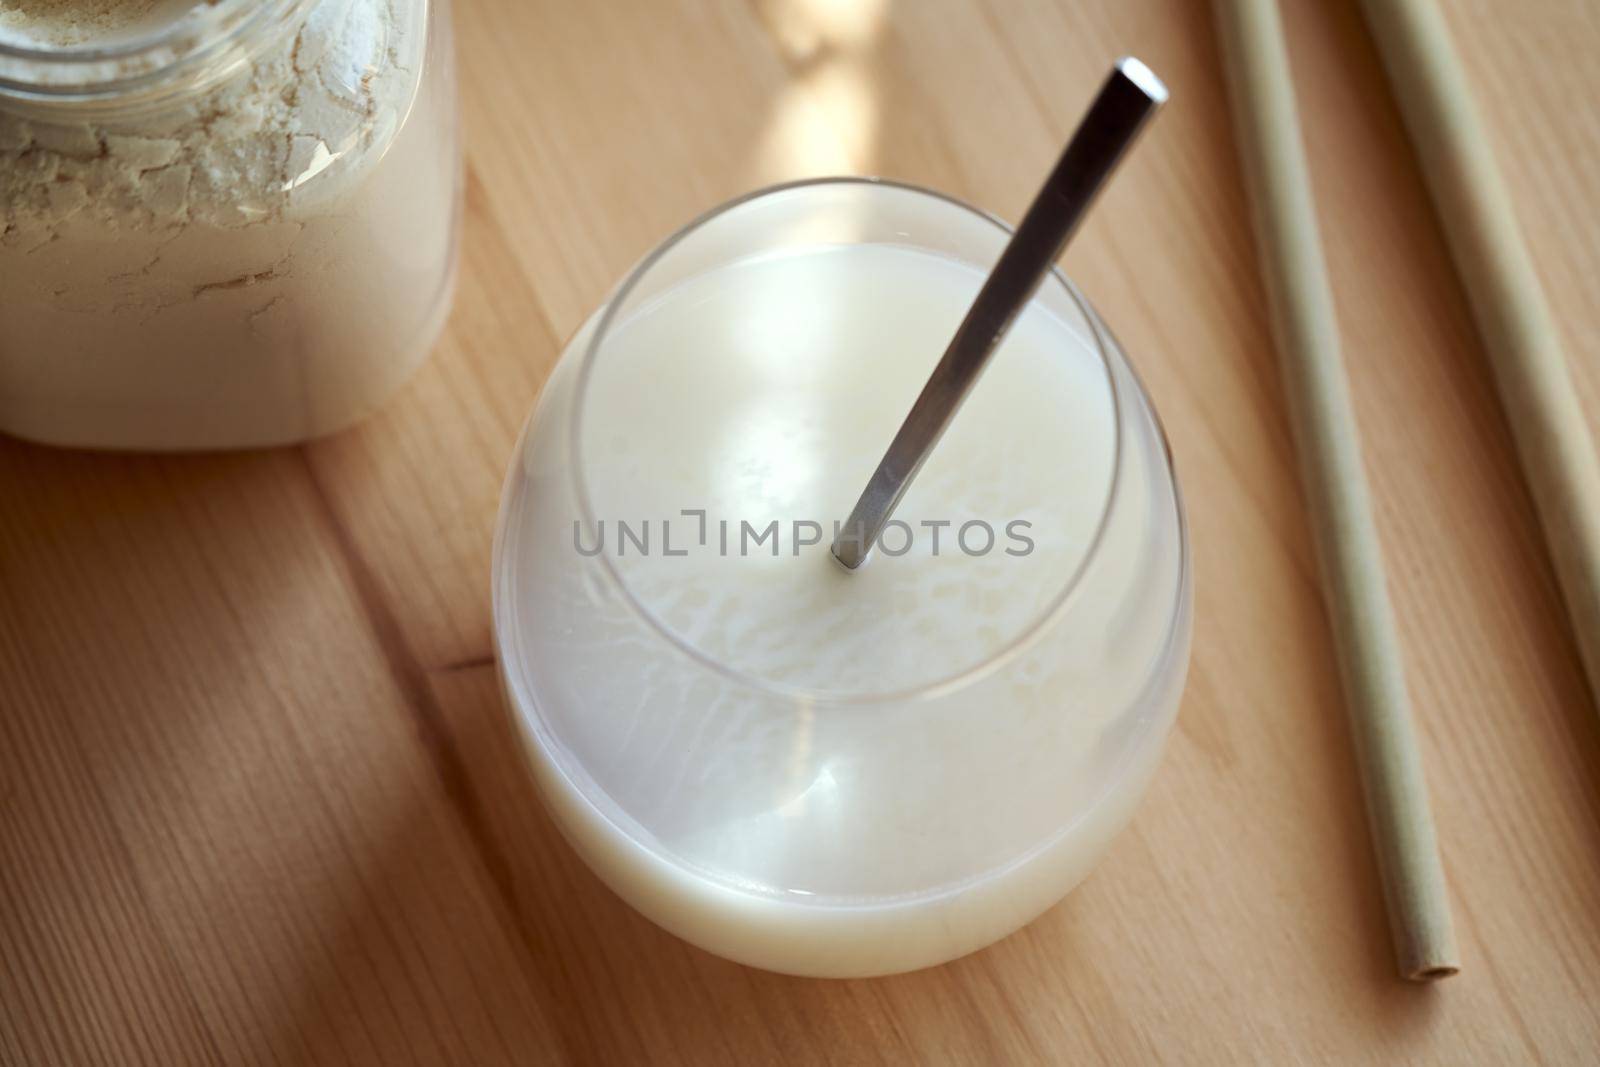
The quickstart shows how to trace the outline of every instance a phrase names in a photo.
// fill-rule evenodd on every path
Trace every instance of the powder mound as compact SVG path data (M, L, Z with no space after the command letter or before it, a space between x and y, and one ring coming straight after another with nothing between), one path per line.
M101 225L141 232L190 223L234 227L279 218L293 200L304 201L322 191L309 178L327 168L337 154L356 152L384 133L375 117L392 113L413 80L396 53L400 26L388 4L321 4L296 35L257 59L248 75L137 123L40 122L0 111L0 203L7 206L0 244L34 246L56 238L60 225L82 212ZM122 6L101 0L28 0L29 8L94 11Z
M148 33L172 22L198 7L214 4L219 0L6 0L0 7L0 41L17 44L49 45L66 47L108 43Z
M159 98L45 104L0 95L0 431L54 443L125 448L206 448L285 443L328 432L370 410L420 361L445 307L452 250L457 161L449 64L427 63L430 7L424 0L320 0L294 25L270 23L271 41L245 39L250 65L179 71L193 83L169 85ZM138 21L193 9L197 0L0 0L0 13L13 29L25 18L77 33L100 17Z

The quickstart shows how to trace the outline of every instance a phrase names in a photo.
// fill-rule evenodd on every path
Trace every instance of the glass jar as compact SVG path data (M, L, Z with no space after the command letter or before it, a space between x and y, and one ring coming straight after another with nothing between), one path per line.
M1135 812L1175 718L1189 659L1192 599L1188 545L1176 476L1155 410L1119 345L1083 296L1057 271L1040 285L860 570L846 573L830 556L831 525L845 517L1010 234L1003 224L948 197L888 182L835 178L763 190L698 219L646 257L566 347L522 436L504 489L492 563L495 644L503 685L543 798L573 845L615 891L659 925L712 952L770 970L835 978L883 974L936 964L987 945L1037 916L1082 879Z
M267 446L299 441L337 430L373 410L421 364L443 326L455 276L460 172L455 80L448 0L176 0L128 6L13 0L0 15L0 429L39 442L96 448L187 449ZM142 13L145 21L114 24L124 11Z

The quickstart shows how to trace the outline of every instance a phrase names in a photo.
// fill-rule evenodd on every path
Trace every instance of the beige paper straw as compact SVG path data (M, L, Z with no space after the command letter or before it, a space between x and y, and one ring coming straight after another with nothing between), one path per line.
M1564 597L1592 694L1600 706L1600 458L1576 394L1551 315L1441 15L1431 0L1364 0L1365 14L1381 53L1482 336Z
M1241 158L1253 209L1258 248L1309 511L1400 974L1412 981L1428 981L1458 972L1458 958L1418 744L1404 678L1398 634L1388 594L1347 381L1341 359L1333 301L1322 255L1282 29L1274 0L1216 0L1216 12Z

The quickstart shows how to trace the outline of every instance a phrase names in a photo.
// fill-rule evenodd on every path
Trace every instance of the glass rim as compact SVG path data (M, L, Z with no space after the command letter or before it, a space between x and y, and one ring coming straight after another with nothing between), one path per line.
M705 669L733 682L773 696L809 705L861 706L934 699L973 684L1015 659L1065 610L1095 561L1100 557L1113 507L1122 486L1122 465L1126 436L1122 414L1123 392L1111 361L1118 350L1091 304L1055 263L1048 278L1060 285L1086 323L1111 392L1113 423L1112 471L1087 550L1054 596L1001 646L969 666L933 680L895 689L855 692L817 689L775 681L736 667L705 652L677 632L639 599L605 552L597 555L603 580L621 597L624 604L660 637ZM588 344L582 352L571 403L566 457L580 523L596 528L582 444L584 416L593 369L621 307L645 276L674 248L711 221L755 201L801 189L856 185L896 190L936 200L996 227L1008 239L1015 229L1001 218L952 196L911 183L871 176L826 176L779 183L752 190L701 213L654 246L622 279L605 300ZM1154 420L1163 446L1163 461L1171 471L1171 457L1164 430L1139 377L1125 357L1120 357L1129 371L1135 390ZM1180 583L1189 566L1186 538L1180 565Z
M179 77L226 53L227 47L307 11L318 0L222 0L215 4L198 4L165 24L116 42L57 45L0 40L0 98L48 104L102 103Z

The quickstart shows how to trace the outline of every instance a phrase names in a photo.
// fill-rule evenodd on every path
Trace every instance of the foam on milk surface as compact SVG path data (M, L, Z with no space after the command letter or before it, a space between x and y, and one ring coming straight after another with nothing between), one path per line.
M828 558L833 520L843 520L982 282L982 274L965 264L894 246L864 244L736 264L699 276L627 318L597 361L585 405L583 446L595 518L606 519L613 551L616 521L653 520L653 552L612 554L620 574L639 601L692 647L742 673L796 688L837 692L887 692L925 685L978 665L1024 633L1059 595L1087 553L1111 485L1116 434L1112 394L1105 366L1085 337L1036 305L1021 318L895 515L911 528L910 550L898 557L906 532L892 529L868 564L851 575ZM740 530L743 520L759 535L774 519L779 523L777 554ZM794 521L820 525L821 543L795 549ZM680 516L684 509L706 510L708 546L698 545L698 519ZM666 556L660 539L662 519L671 519L673 547L688 556ZM728 555L721 554L719 520L728 521ZM1012 522L1029 542L1007 536Z

